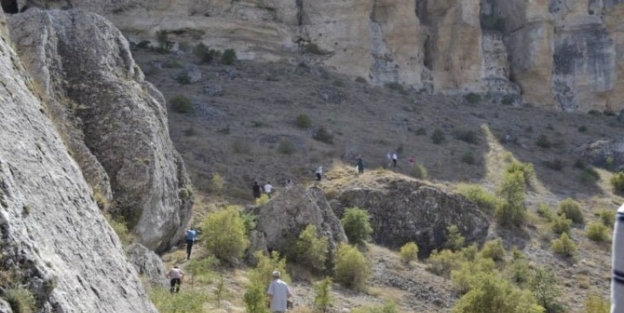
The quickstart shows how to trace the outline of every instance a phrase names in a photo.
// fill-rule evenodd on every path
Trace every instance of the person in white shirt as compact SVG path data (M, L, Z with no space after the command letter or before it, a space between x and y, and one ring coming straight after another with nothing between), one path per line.
M320 181L322 177L323 170L322 166L319 166L316 171L315 173L316 175L317 181Z
M393 167L396 167L397 163L397 160L398 158L396 153L393 153L392 158Z
M184 272L175 265L166 275L167 278L170 278L170 292L173 293L178 293L180 289L180 286L183 280L184 276Z
M292 297L290 289L286 283L280 279L280 272L275 270L272 274L273 280L268 287L267 294L269 298L270 306L269 308L272 313L282 313L286 312L288 305L288 299Z
M271 182L266 182L268 183L264 185L264 191L267 195L270 199L271 197L271 195L273 187L270 183Z

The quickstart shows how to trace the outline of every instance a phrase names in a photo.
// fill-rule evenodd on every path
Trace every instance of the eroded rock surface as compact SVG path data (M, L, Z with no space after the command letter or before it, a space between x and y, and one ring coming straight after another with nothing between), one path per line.
M358 207L369 212L373 229L373 242L392 248L398 248L408 242L413 241L419 246L419 252L421 256L425 256L435 249L440 249L444 247L448 233L447 228L452 225L456 225L468 244L474 242L483 243L487 235L489 224L488 220L473 202L469 201L461 195L449 193L434 187L415 180L393 179L379 184L375 187L366 187L348 188L340 192L338 199L339 203L335 207L336 214L340 217L344 214L345 208Z
M161 258L152 251L140 244L135 243L126 248L128 260L135 268L137 272L147 278L151 285L156 286L167 286L167 279L165 278L166 270Z
M91 188L83 177L80 167L71 157L45 106L35 94L33 81L29 78L11 44L4 18L0 12L0 118L2 122L0 129L0 235L2 244L0 248L0 267L4 275L9 275L9 279L0 280L2 288L13 288L22 285L37 297L37 312L85 312L158 313L151 304L135 270L126 260L120 241L103 216L91 195ZM7 311L6 304L1 304L0 310Z
M141 243L152 250L163 251L179 240L189 219L192 202L192 190L181 158L174 148L169 137L164 96L145 80L143 74L133 60L126 39L109 21L95 14L78 10L60 11L31 9L24 13L13 16L10 21L11 36L27 69L32 75L63 137L82 169L85 177L96 192L103 194L108 200L112 214L124 217Z

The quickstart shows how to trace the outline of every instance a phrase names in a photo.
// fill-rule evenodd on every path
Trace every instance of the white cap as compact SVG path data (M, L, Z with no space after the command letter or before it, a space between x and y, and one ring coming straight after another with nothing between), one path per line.
M272 275L274 278L279 278L281 276L279 271L274 271L273 270Z

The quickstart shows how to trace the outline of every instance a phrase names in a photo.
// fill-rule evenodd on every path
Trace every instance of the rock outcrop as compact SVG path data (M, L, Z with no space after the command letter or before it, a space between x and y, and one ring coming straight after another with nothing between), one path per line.
M0 118L2 122L0 129L0 249L0 271L3 277L0 281L1 289L24 288L36 296L37 312L83 312L156 313L157 311L149 301L135 270L126 260L120 241L105 219L91 195L91 188L83 177L80 167L72 158L53 122L49 111L34 92L34 83L28 76L12 46L6 27L6 21L0 12ZM0 301L0 310L6 310L5 301Z
M487 219L474 203L457 194L448 193L440 189L415 180L378 178L380 182L377 186L347 188L341 191L338 197L338 205L333 206L337 216L342 216L345 208L358 207L367 211L371 218L372 233L373 242L392 248L397 248L413 240L419 247L420 256L426 256L435 249L440 249L444 247L448 233L447 228L452 225L456 225L467 243L482 243L486 238L488 231L489 223Z
M442 93L463 93L474 92L487 94L489 100L507 104L525 103L568 111L610 110L616 111L624 107L624 35L624 5L621 1L569 0L389 0L296 1L254 0L97 1L92 0L8 0L14 8L79 8L103 14L135 41L154 40L156 31L165 30L174 41L202 42L217 49L235 48L241 58L269 61L291 59L294 52L304 52L309 62L323 64L355 77L363 77L375 84L398 83L412 86L419 91Z
M95 14L77 10L64 11L31 9L10 19L10 31L22 61L35 80L35 85L47 104L48 110L70 150L82 169L85 177L100 198L104 197L109 201L99 201L102 207L108 202L113 215L122 216L143 245L157 251L163 251L181 239L184 229L190 218L192 202L192 189L181 158L174 148L168 134L167 116L164 96L145 80L143 74L134 62L126 39L109 21Z
M583 145L577 149L576 153L593 165L611 170L619 171L624 170L624 140L618 139L620 140L601 140Z
M139 274L147 278L152 286L167 286L166 271L164 264L161 258L152 251L140 244L135 243L126 248L126 252L128 257L128 261L132 264Z
M297 239L301 232L309 225L316 226L320 236L328 237L330 251L335 251L338 243L348 241L339 219L334 214L324 195L323 191L315 187L307 188L300 186L292 186L281 189L280 193L267 203L261 206L248 208L246 212L256 217L256 227L252 237L250 251L263 250L286 252L290 244Z

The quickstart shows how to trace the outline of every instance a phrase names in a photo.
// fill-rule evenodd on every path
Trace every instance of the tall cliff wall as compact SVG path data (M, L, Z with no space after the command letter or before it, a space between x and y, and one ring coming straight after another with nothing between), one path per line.
M101 206L116 216L122 216L142 244L155 251L163 251L180 240L190 217L192 202L192 189L181 158L174 148L169 136L164 97L149 83L145 81L142 73L132 58L127 41L116 27L100 16L78 10L62 11L44 11L33 9L12 17L9 24L11 36L17 48L19 56L32 76L47 104L48 108L73 156L83 170L83 174L100 198L105 197L108 201L99 201Z
M620 0L354 0L328 1L304 0L281 1L275 0L201 0L147 1L135 0L115 1L75 0L7 0L22 8L37 6L47 8L81 8L103 14L121 28L127 36L136 41L155 38L155 31L168 30L176 40L201 41L215 48L235 48L242 58L265 60L288 59L310 42L316 44L324 54L308 56L346 74L363 77L376 84L396 82L412 86L417 90L439 93L458 93L475 92L507 96L507 103L520 103L518 95L522 95L522 102L566 111L617 110L624 108L624 35L624 3Z
M119 240L104 218L91 195L91 190L84 177L78 164L72 159L65 144L51 119L50 112L33 90L35 84L28 76L12 46L6 27L6 21L0 12L0 119L2 123L0 130L0 278L0 289L3 293L12 288L25 288L36 296L38 312L100 312L104 313L115 312L135 313L140 312L157 312L149 301L134 269L127 263ZM0 298L0 308L6 311L7 305Z

